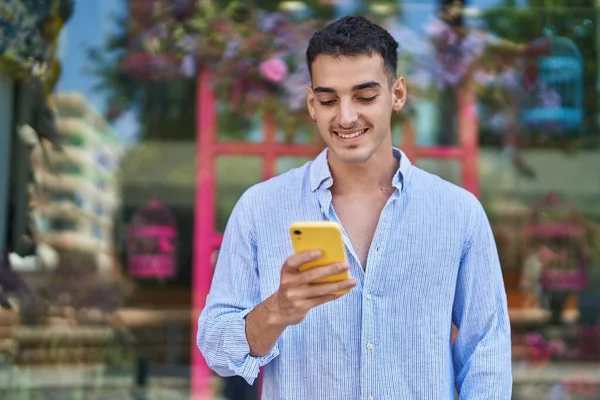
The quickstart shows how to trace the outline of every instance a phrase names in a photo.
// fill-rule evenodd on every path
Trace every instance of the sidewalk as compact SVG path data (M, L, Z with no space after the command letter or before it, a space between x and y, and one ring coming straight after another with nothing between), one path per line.
M134 371L125 371L121 373L108 373L103 366L28 366L26 367L0 367L0 399L23 400L147 400L190 400L189 379L178 377L149 377L147 386L142 389L134 387ZM214 392L218 391L220 381L217 377L213 381ZM194 400L223 400L217 397Z
M109 373L101 366L93 367L65 366L55 367L51 366L35 367L0 367L0 399L23 400L169 400L190 400L189 379L180 377L149 377L147 387L142 390L135 388L133 372ZM514 399L547 399L548 393L560 383L569 382L591 387L600 387L600 369L595 363L558 363L537 367L533 365L515 363L513 367L514 387ZM219 392L220 381L219 377L213 377L213 392ZM224 400L219 397L212 397L198 400Z
M596 399L600 398L600 369L596 363L556 363L538 366L523 363L513 365L513 377L514 383L513 400L536 400L559 399L570 399L569 395L565 395L565 390L579 390L589 395L581 398Z

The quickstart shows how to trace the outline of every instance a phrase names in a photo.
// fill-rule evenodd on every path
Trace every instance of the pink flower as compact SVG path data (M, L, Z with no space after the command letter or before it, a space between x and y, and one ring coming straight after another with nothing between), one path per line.
M272 82L279 83L283 81L286 77L288 72L287 65L281 59L277 58L271 58L261 63L260 68L261 73L265 79Z

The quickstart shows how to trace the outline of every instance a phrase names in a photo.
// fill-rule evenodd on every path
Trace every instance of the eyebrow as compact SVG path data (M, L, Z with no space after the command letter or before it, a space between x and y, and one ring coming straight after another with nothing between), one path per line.
M374 81L370 81L363 83L359 84L352 87L352 91L358 91L366 89L374 88L378 88L382 86L378 82ZM316 93L336 93L336 92L333 88L327 87L316 87L313 91Z

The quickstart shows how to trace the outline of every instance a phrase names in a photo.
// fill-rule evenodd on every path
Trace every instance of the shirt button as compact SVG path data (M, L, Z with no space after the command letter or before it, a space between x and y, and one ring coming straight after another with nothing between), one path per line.
M374 397L372 396L368 396L367 400L374 400Z
M372 343L368 343L367 345L367 349L370 350L372 350L374 346Z
M366 297L367 300L371 300L372 299L372 295L371 294L367 294Z

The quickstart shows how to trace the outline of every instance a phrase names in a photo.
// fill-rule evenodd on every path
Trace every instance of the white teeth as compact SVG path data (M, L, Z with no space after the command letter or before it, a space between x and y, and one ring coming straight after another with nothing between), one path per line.
M362 129L364 130L359 131L349 134L343 134L336 132L338 136L339 136L344 139L349 139L354 138L364 133L367 129Z

